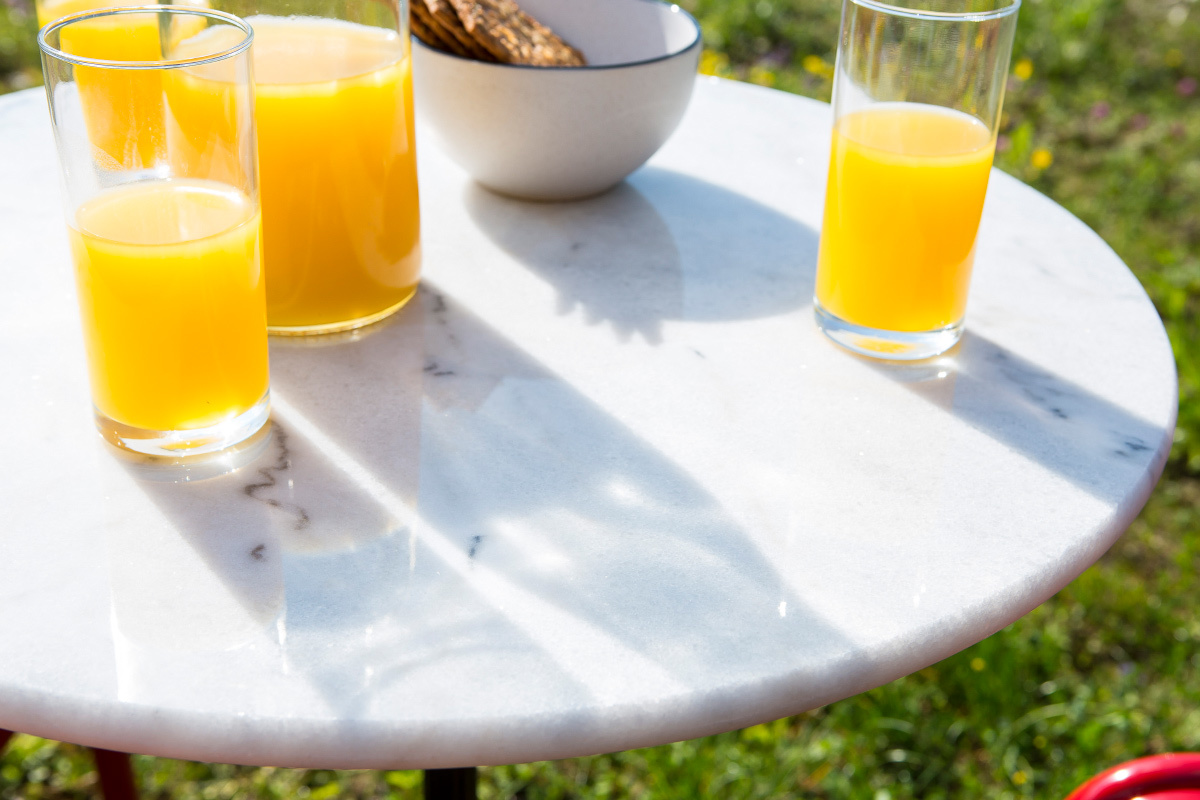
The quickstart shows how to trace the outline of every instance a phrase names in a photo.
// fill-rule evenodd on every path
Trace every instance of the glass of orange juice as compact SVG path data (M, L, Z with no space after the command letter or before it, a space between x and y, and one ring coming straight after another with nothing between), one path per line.
M353 0L331 4L325 0L211 0L211 6L242 16L256 31L253 51L269 331L276 334L317 334L348 330L379 320L402 307L416 293L421 263L417 178L406 0ZM176 116L203 115L205 110L176 105Z
M250 53L253 34L249 25L229 14L179 6L81 12L47 25L39 35L47 93L63 176L63 190L96 423L103 436L120 447L150 455L187 456L218 451L245 440L265 425L269 414L266 318ZM212 74L221 80L223 101L208 118L191 117L168 126L166 98L202 91ZM186 162L175 154L183 148L190 154Z
M910 360L932 357L952 347L962 334L975 247L992 161L1020 0L844 0L834 86L832 147L816 277L814 305L818 325L834 341L858 353L885 359Z
M78 80L80 92L85 95L86 123L89 127L93 144L109 159L130 168L148 166L163 155L165 146L163 139L160 76L154 71L134 72L85 71ZM74 52L93 58L123 60L156 58L159 54L157 19L153 14L132 18L95 19L87 28L75 31ZM145 5L144 0L35 0L39 27L75 13L124 6ZM207 0L182 0L177 4L207 7ZM155 130L133 137L132 130L153 125ZM187 25L184 20L176 20L176 28Z

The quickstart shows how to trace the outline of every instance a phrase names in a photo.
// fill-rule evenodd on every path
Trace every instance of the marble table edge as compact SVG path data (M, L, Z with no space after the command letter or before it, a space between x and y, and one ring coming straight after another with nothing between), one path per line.
M956 634L926 649L914 647L893 658L862 658L849 652L845 671L828 670L839 678L813 681L811 676L789 672L755 686L729 685L690 713L668 699L652 705L611 706L604 719L552 720L536 715L505 721L461 719L432 731L373 720L280 720L281 734L264 747L263 720L231 721L221 714L176 713L132 703L81 704L73 697L70 711L55 702L52 694L24 690L0 694L0 727L86 746L185 760L291 768L350 769L422 769L496 765L580 757L660 745L730 731L808 711L859 694L925 668L986 638L1044 603L1099 559L1121 536L1144 506L1162 473L1170 451L1173 416L1146 475L1119 504L1103 534L1010 595L1004 606L963 608L961 616L975 621L956 628ZM146 748L145 730L155 730L156 746ZM636 734L627 733L629 717L640 718ZM462 731L474 728L479 732L466 742ZM684 696L684 705L696 705L697 698ZM56 706L61 709L48 715L45 709Z

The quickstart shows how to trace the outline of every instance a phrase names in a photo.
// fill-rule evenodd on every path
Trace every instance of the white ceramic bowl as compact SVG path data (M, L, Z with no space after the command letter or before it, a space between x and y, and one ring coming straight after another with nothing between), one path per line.
M656 0L519 0L521 7L585 54L588 67L535 67L486 63L459 57L427 46L413 37L413 73L418 119L435 130L446 153L482 185L501 193L529 199L560 200L591 196L610 188L644 163L666 141L681 119L692 93L701 47L700 29L693 17L679 7Z

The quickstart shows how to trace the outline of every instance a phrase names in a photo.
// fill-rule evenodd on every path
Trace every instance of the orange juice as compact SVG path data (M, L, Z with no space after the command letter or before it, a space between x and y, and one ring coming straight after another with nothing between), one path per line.
M948 109L913 103L887 103L842 116L835 125L816 280L816 300L827 312L856 325L890 331L919 332L937 330L960 322L964 316L976 237L995 147L991 131L972 116Z
M419 220L411 82L407 45L395 31L332 20L259 17L248 19L255 31L254 65L269 326L276 328L315 328L384 314L408 300L415 293L420 269Z
M249 128L254 124L249 115L238 111L248 107L251 88L248 75L238 75L239 71L249 67L245 60L228 60L200 66L171 69L162 73L163 98L166 107L165 122L167 149L172 176L207 179L249 188L257 182L257 175L245 173L251 166L242 150L250 136ZM172 56L176 58L224 50L236 44L242 36L238 30L223 26L209 29L172 50Z
M161 162L165 154L160 73L152 71L112 70L79 66L74 71L95 160L103 168L113 170L150 168ZM60 48L68 54L109 61L142 61L163 59L157 18L154 14L114 16L75 24L62 30ZM59 0L36 5L39 24L43 26L70 14L87 11L136 5L135 0ZM205 26L202 19L180 15L172 19L169 37L175 40L192 36ZM207 0L180 0L179 5L207 7Z
M100 167L111 170L150 168L166 153L162 119L161 82L159 72L139 70L112 70L93 67L76 66L75 77L94 158ZM117 61L150 61L162 58L156 15L151 14L126 14L75 23L62 29L60 46L64 53L95 59Z
M264 280L260 265L260 218L255 203L232 187L213 181L169 180L135 183L105 191L77 209L69 233L75 266L93 399L98 412L116 422L136 428L163 431L201 428L227 421L250 409L264 397L268 384Z
M247 19L254 29L256 116L269 326L278 332L317 332L361 325L394 311L415 293L420 271L419 217L411 81L407 44L393 30L322 18L254 16ZM201 69L180 73L177 86L168 88L173 163L184 174L197 159L220 157L220 145L192 142L188 129L211 130L214 110L229 102L220 96L221 75ZM219 48L213 37L235 35L232 31L211 29L174 49L176 57L186 57L191 48L208 52Z
M83 11L117 6L119 3L112 0L60 0L51 2L36 2L36 15L39 28L44 27L49 23L68 15Z
M411 81L407 45L394 30L323 18L254 16L247 19L254 29L256 117L269 326L276 332L318 332L362 325L396 310L416 292L420 269L419 218ZM197 142L188 130L212 131L218 109L229 104L219 86L229 78L202 68L181 71L167 87L172 166L184 175L194 167L213 175L215 159L225 158L232 170L235 163L212 138ZM211 29L175 47L175 57L221 49L215 38L236 36L233 31Z
M36 14L39 28L68 15L86 11L132 6L147 5L143 0L48 0L36 2ZM176 5L205 8L209 5L208 0L180 0L171 4ZM196 20L192 20L187 24L203 26ZM195 33L198 27L190 32Z
M144 5L143 3L132 0L39 0L35 3L36 13L39 28L61 18L78 12L127 6Z

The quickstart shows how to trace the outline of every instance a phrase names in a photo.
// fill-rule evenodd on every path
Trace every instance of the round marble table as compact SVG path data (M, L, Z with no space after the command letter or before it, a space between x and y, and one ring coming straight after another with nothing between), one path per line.
M841 352L815 329L810 301L830 129L827 105L754 87L702 78L683 126L649 165L606 196L566 205L519 203L476 188L425 137L420 144L427 282L417 300L389 322L345 340L272 343L273 430L225 477L156 468L115 455L93 432L44 96L39 88L0 99L0 372L5 441L0 467L0 727L116 750L221 762L331 768L439 768L561 758L691 738L797 713L879 685L952 654L1020 617L1073 579L1113 543L1146 501L1169 451L1177 400L1172 354L1155 311L1135 279L1099 237L1051 201L998 172L991 181L965 340L943 359L898 367Z

